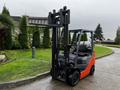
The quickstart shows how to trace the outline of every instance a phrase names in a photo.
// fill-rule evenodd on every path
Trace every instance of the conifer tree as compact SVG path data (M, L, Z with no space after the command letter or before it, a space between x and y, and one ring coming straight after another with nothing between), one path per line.
M19 41L21 48L21 49L25 49L29 48L28 42L28 38L27 25L27 17L25 16L24 15L21 19L20 24L20 28Z
M32 46L37 47L35 48L40 48L40 32L37 26L36 29L34 33L33 34Z
M115 42L118 44L120 44L120 27L118 27L116 35Z
M49 28L45 28L44 30L43 41L43 47L45 48L49 48L50 46L50 33Z
M5 48L6 49L11 49L12 47L13 42L12 41L12 32L13 26L14 28L13 22L10 16L9 10L4 6L2 12L1 17L0 15L1 19L0 17L0 22L4 25L5 29L6 34L5 32L4 44Z
M99 40L102 41L104 39L103 34L102 28L100 24L99 23L95 31L94 38L95 40Z

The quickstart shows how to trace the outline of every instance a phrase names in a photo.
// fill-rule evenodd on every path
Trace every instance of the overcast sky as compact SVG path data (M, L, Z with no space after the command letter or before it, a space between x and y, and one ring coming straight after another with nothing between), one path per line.
M110 38L112 39L115 37L117 28L120 24L120 0L0 0L0 11L1 11L4 4L4 2L6 6L9 10L12 16L13 15L19 15L17 16L24 15L35 16L42 17L47 16L49 11L51 11L54 9L58 9L66 5L71 11L71 19L70 28L82 28L86 29L95 30L96 26L100 23L103 29L104 35L106 38Z

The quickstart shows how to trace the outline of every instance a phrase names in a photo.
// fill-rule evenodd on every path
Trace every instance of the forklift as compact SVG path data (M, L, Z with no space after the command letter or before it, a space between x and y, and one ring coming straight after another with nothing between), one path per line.
M68 7L63 7L63 9L60 9L57 13L56 10L53 10L53 12L50 12L48 18L48 24L50 28L52 31L52 67L50 72L52 77L52 79L63 81L68 83L69 85L74 86L82 79L89 75L93 75L95 70L95 63L96 55L94 51L94 47L93 36L94 32L90 30L79 29L71 30L68 29L70 22L70 10L66 8ZM72 40L71 38L72 36ZM89 37L89 41L88 39Z

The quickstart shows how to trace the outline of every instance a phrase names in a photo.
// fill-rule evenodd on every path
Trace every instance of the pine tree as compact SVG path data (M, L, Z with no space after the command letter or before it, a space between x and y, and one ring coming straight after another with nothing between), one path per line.
M95 40L99 40L102 41L104 39L103 34L102 28L100 24L99 23L95 31L94 38Z
M118 27L116 35L115 42L118 44L120 44L120 27Z
M4 26L6 31L4 32L6 32L4 40L5 39L4 43L5 42L4 44L5 46L5 49L11 49L12 47L12 43L13 45L12 40L12 32L13 26L14 28L13 22L10 16L9 10L4 6L2 12L2 14L0 20Z
M36 29L34 33L33 34L32 46L37 47L35 48L40 48L40 32L38 28L36 26Z
M4 15L10 16L9 10L4 6L2 12L3 16Z
M46 28L44 29L43 42L43 47L45 48L49 48L50 46L50 32L48 28Z
M20 28L19 41L20 45L22 49L26 49L29 48L28 42L28 38L27 25L27 20L26 16L23 16L21 19L20 24Z

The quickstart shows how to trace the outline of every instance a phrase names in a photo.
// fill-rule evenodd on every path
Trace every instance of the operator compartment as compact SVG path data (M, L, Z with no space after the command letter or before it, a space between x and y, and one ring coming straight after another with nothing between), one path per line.
M79 70L84 70L87 66L90 60L90 57L91 59L93 52L92 54L93 50L93 46L92 43L93 43L91 39L92 35L91 37L91 33L86 31L87 32L79 32L81 31L78 32L72 31L72 34L73 38L72 36L73 42L72 41L70 51L71 53L69 57L74 56L72 55L76 55L76 58L72 59L69 60L74 60L72 62L76 63L77 68L81 69Z

